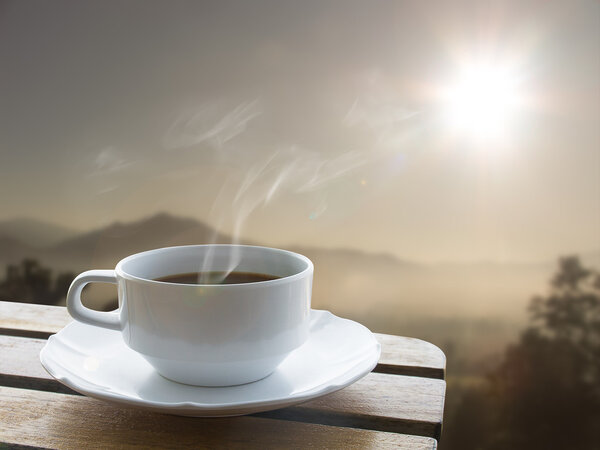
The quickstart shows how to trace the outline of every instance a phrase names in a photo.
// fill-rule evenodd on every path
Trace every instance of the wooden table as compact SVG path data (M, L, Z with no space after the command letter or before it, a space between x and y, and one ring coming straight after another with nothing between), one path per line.
M418 339L379 334L375 335L382 345L382 356L374 371L356 383L335 393L288 408L233 418L194 418L173 416L136 409L129 409L80 395L59 383L46 373L39 361L39 353L48 337L71 321L65 307L0 302L0 446L66 448L148 447L305 448L364 448L436 449L441 432L445 392L445 357L440 348Z

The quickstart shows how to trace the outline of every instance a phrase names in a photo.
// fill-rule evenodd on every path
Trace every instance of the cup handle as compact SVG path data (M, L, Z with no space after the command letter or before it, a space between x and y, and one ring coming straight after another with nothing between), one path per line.
M91 270L82 273L73 280L67 294L67 308L70 315L76 320L88 324L115 330L121 330L120 315L118 310L109 312L96 311L88 308L83 305L81 299L81 294L83 289L88 283L95 282L118 284L114 270Z

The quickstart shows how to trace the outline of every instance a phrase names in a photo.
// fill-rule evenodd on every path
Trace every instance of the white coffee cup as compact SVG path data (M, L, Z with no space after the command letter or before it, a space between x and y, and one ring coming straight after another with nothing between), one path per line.
M120 331L126 344L141 355L164 377L181 383L205 386L224 386L242 384L258 380L271 374L287 355L307 341L313 272L313 264L308 258L293 252L265 247L234 245L196 245L164 248L138 253L121 260L114 270L93 270L82 273L71 284L67 297L68 310L72 317L81 322ZM158 281L154 279L176 274L200 271L207 253L211 254L211 271L226 271L230 267L232 253L240 258L235 271L261 273L281 277L273 280L236 284L182 284ZM81 303L81 292L85 285L92 282L105 282L118 284L119 308L110 312L93 311Z

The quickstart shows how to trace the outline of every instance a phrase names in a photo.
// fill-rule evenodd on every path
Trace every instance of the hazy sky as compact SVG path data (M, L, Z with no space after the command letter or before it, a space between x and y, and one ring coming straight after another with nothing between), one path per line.
M0 2L0 220L17 216L35 217L83 229L134 219L162 210L206 220L230 233L239 225L244 236L274 245L298 244L349 247L388 252L416 260L539 260L565 253L600 249L600 4L596 2L497 2L151 1L30 1ZM505 94L492 83L468 101L491 107L500 126L494 136L482 135L477 116L461 128L448 119L448 91L465 70L484 65L509 74L513 98L505 115L496 114Z

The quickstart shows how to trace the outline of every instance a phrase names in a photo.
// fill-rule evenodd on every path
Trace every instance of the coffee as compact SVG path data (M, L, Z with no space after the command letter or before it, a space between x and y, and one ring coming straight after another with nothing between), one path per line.
M236 284L260 282L278 279L281 277L268 274L249 272L234 271L229 273L221 271L211 271L207 272L198 272L180 273L153 279L156 281L183 284Z

